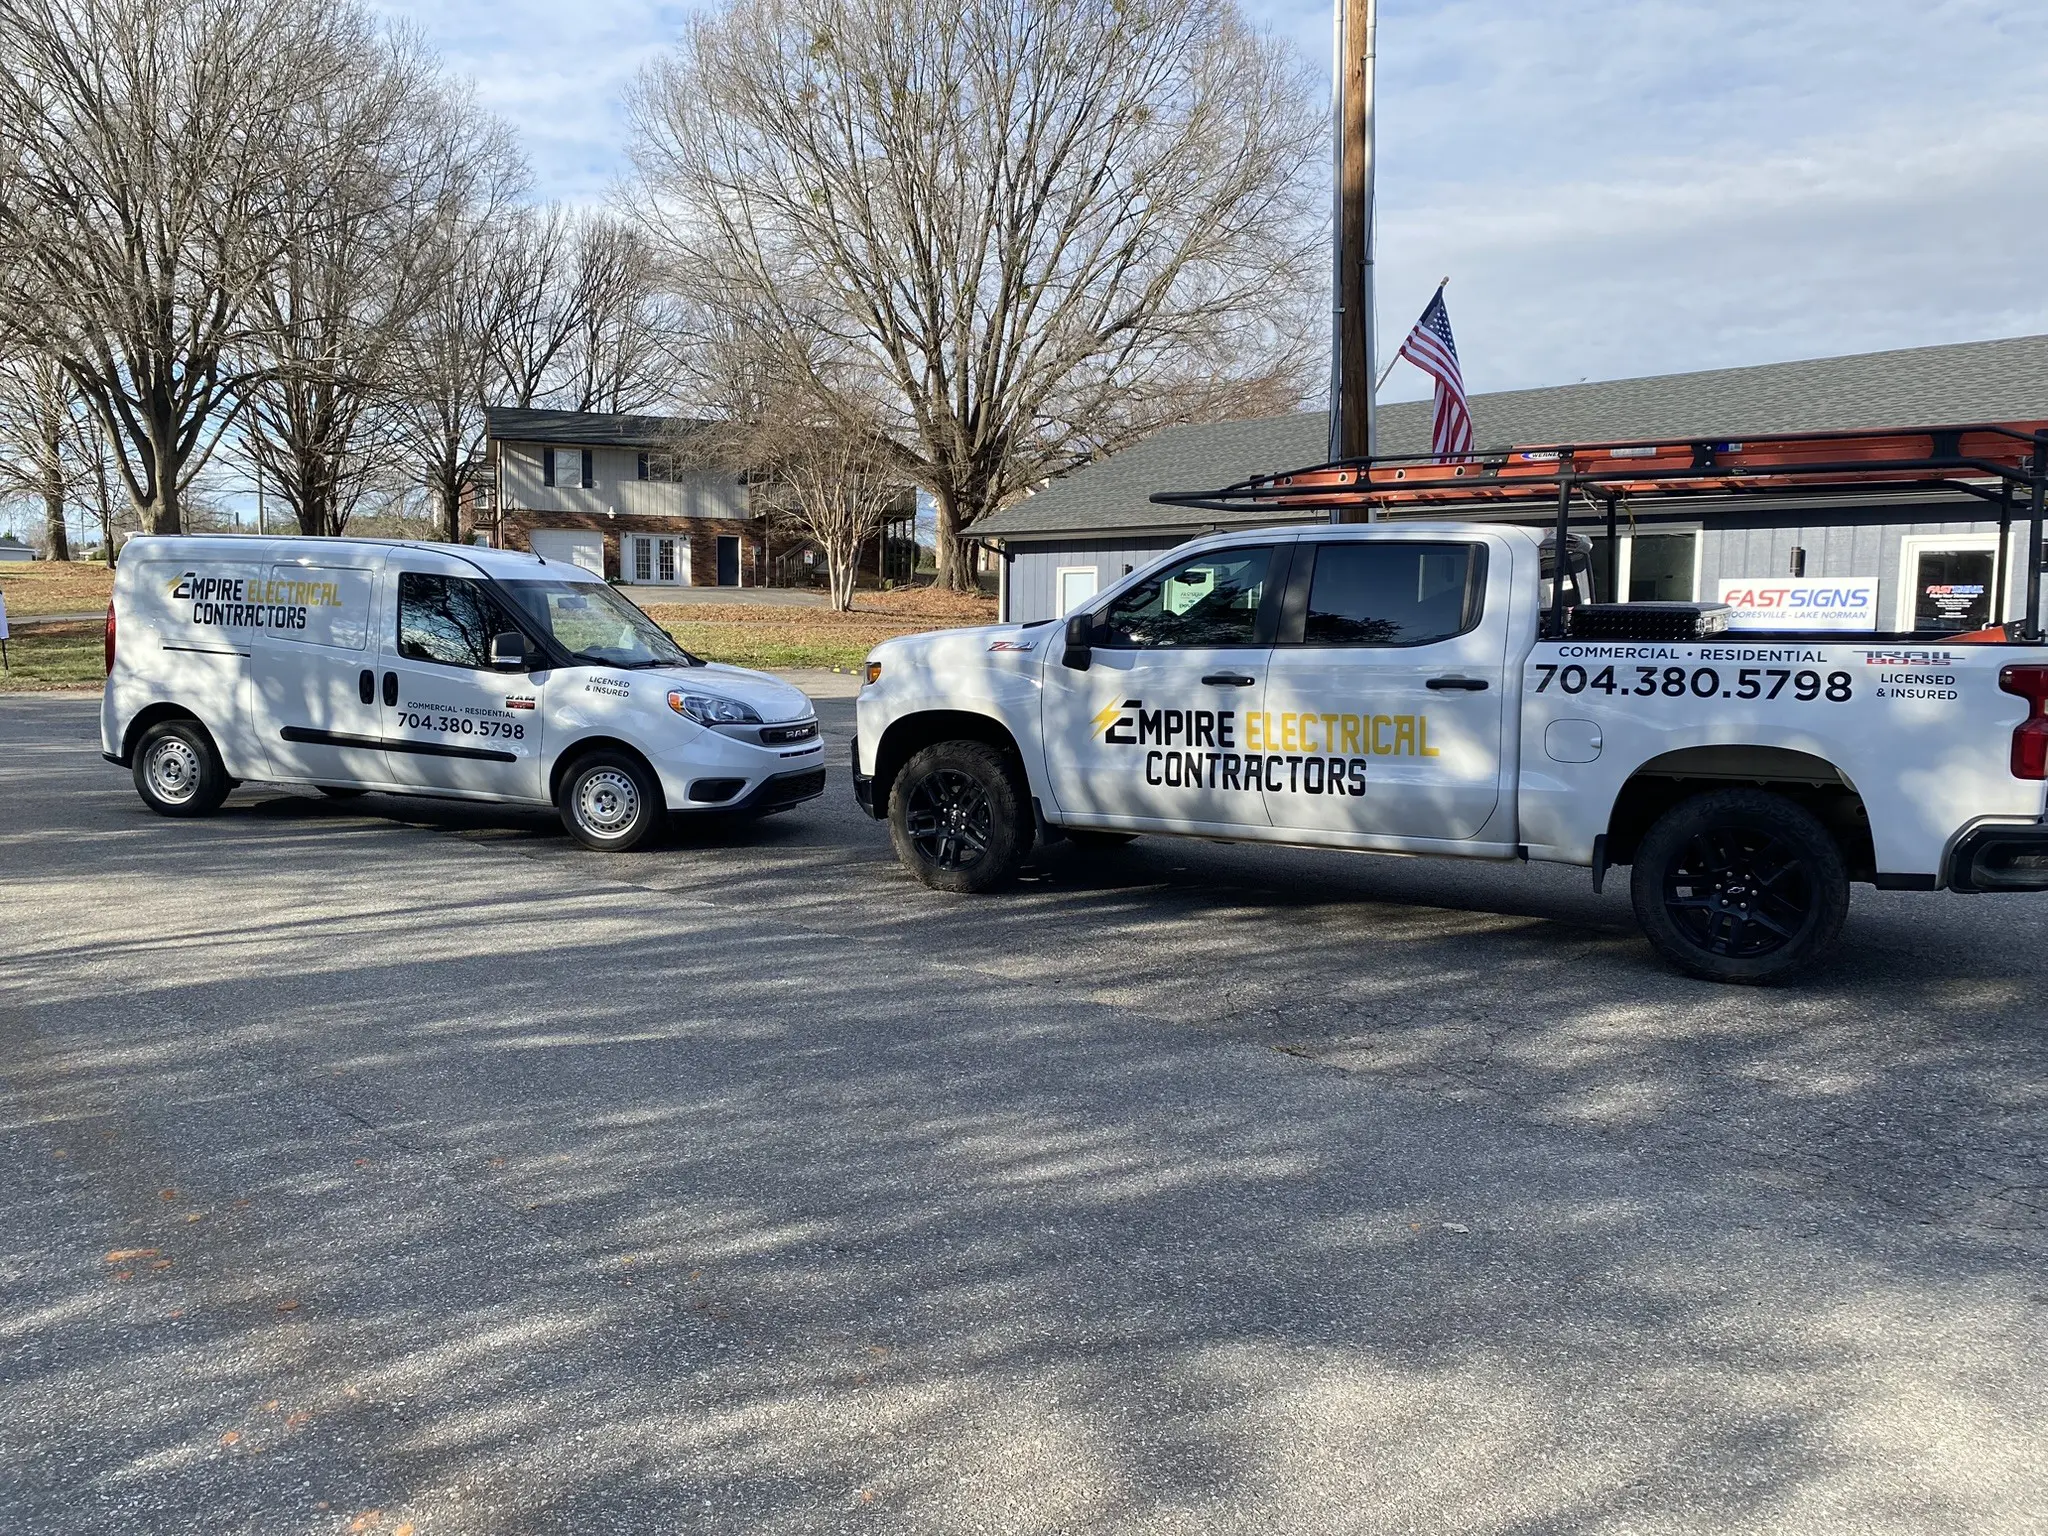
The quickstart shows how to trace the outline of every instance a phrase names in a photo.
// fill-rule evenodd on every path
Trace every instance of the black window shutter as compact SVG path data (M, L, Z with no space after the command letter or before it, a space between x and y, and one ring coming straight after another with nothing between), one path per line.
M581 449L581 461L580 482L581 488L591 488L594 482L593 471L594 455L592 449Z
M556 473L555 450L550 447L543 450L543 479L545 485L553 487L556 483Z
M646 482L649 478L649 454L643 451L637 454L637 479Z

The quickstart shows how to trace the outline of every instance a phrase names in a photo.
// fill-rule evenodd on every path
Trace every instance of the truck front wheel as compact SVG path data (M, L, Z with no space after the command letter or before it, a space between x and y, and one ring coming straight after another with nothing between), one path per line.
M1848 881L1840 848L1819 820L1795 802L1761 790L1727 790L1694 796L1673 807L1653 824L1636 850L1630 889L1638 922L1660 955L1678 970L1706 980L1751 984L1772 981L1811 962L1835 940L1847 913Z
M955 740L934 744L914 754L894 779L889 798L889 821L893 846L901 863L929 888L956 893L981 893L1013 879L1030 851L1034 830L1021 777L1001 751L983 742Z

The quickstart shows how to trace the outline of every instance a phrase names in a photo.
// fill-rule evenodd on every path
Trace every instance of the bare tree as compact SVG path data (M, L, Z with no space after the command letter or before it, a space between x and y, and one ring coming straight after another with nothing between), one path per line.
M441 249L442 277L407 328L402 367L404 387L396 408L400 440L412 463L421 470L443 539L459 542L461 506L476 491L485 468L483 453L487 432L486 406L501 392L500 345L507 319L507 287L495 242L503 213L518 185L517 168L508 164L482 191L473 207L447 219L431 237Z
M552 395L566 409L612 413L646 411L665 401L674 389L675 319L660 295L655 258L641 232L617 218L591 214L578 227L571 306L572 330L561 356L560 381Z
M290 194L304 168L292 159L297 104L320 99L347 73L346 6L318 0L8 0L0 37L0 136L12 151L0 197L0 310L61 363L104 426L130 499L154 531L180 531L182 494L220 439L249 380L242 361L255 297L280 257Z
M71 451L79 399L61 365L45 355L29 353L0 362L0 497L34 497L43 503L45 559L68 562L72 557L66 516L81 468Z
M648 408L666 394L667 357L653 257L642 234L604 212L573 212L557 204L511 210L500 223L496 262L504 309L493 357L502 379L503 403L522 408L542 406L589 411L628 411Z
M701 303L768 313L782 358L820 353L808 330L822 319L832 367L861 367L889 390L908 469L937 502L941 580L960 587L971 580L963 538L983 514L1047 477L1171 422L1285 407L1305 391L1319 228L1308 179L1324 138L1301 65L1245 24L1232 0L732 0L692 21L677 52L642 75L633 100L642 215L674 270L690 275Z
M249 350L254 381L248 398L250 452L274 480L304 533L340 534L392 446L408 328L446 280L450 250L432 235L466 213L477 186L507 154L502 131L444 85L434 61L415 32L378 35L367 14L347 14L349 69L323 97L299 104L294 123L303 172L286 203L288 225L281 258L259 290Z

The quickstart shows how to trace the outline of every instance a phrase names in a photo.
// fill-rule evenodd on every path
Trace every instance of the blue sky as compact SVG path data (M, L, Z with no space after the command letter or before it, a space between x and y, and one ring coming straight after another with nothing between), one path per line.
M1441 275L1471 388L1499 389L2048 331L2048 5L2039 0L1383 0L1379 39L1379 239L1382 336L1405 331ZM414 20L522 136L542 195L599 201L624 169L623 90L644 61L672 41L689 7L638 0L587 0L572 9L536 0L387 0L385 10ZM1253 20L1293 42L1326 76L1331 37L1328 4L1255 0ZM1427 393L1426 380L1403 364L1388 383L1390 399Z

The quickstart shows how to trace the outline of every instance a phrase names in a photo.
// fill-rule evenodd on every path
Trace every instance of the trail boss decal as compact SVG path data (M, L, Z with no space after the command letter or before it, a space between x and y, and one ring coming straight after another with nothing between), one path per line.
M1143 776L1147 785L1196 789L1364 796L1370 756L1438 757L1439 749L1430 745L1428 716L1147 708L1142 699L1128 699L1106 706L1092 719L1092 734L1109 747L1143 752Z

